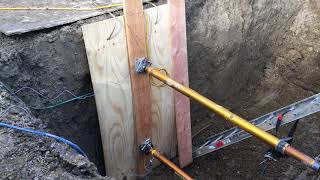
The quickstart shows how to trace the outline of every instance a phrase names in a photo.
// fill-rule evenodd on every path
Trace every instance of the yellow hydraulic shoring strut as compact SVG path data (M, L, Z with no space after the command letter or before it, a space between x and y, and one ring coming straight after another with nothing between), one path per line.
M145 58L141 58L136 61L136 73L146 73L154 77L159 80L188 97L198 102L212 111L254 136L275 148L279 152L293 157L301 161L309 167L318 172L320 168L320 163L314 159L307 155L297 150L291 146L286 142L263 130L237 115L231 112L227 109L219 105L207 98L195 91L177 82L159 70L152 67L150 62Z
M166 157L162 155L155 149L154 148L150 139L146 139L143 144L140 145L140 150L147 155L151 154L154 157L164 164L165 164L173 170L174 170L177 175L183 179L188 180L193 180L193 178L186 173L172 162L166 158Z

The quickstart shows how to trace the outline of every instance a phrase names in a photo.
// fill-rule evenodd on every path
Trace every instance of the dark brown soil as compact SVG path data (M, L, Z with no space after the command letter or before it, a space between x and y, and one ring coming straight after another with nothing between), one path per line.
M225 0L197 1L187 0L187 28L190 86L200 92L236 113L246 118L251 119L320 92L320 3L316 1L259 0L255 1L248 0L240 1ZM66 89L78 94L92 91L89 72L81 30L81 25L108 18L104 15L75 23L70 25L9 37L0 34L0 80L11 88L16 90L24 86L29 86L51 97ZM261 175L262 167L258 165L263 159L263 155L268 147L256 139L253 138L194 160L194 164L184 169L198 179L317 179L319 175L306 168L303 164L291 158L284 159L271 165L267 170L266 174ZM94 99L84 101L74 102L58 108L46 111L32 111L51 132L65 137L80 145L88 153L90 160L97 165L103 175L104 169L100 135ZM299 125L293 145L304 152L312 156L320 154L320 130L319 113L303 120ZM199 146L206 137L232 127L232 125L213 115L196 103L192 102L192 127L194 131L203 125L211 122L211 126L194 138L194 146ZM150 179L178 179L175 174L163 166L154 169ZM43 104L25 91L21 96L27 104L35 106Z
M14 129L0 127L0 167L1 171L0 175L0 179L71 179L90 179L105 180L110 179L107 177L103 177L99 174L95 165L86 158L67 145L50 138ZM26 105L18 98L8 91L6 87L0 82L0 121L7 124L30 129L46 132L50 131L41 120L34 117Z
M313 1L235 1L221 0L219 1L187 1L187 26L190 86L200 92L236 113L246 118L251 119L320 92L320 19L319 2ZM269 147L252 137L251 139L245 141L194 160L193 164L184 169L198 179L319 179L319 174L313 172L300 162L290 158L282 159L278 162L272 163L263 176L261 172L263 167L258 165L263 159L263 155ZM320 153L320 126L319 113L303 119L299 125L293 145L304 152L314 157ZM193 101L192 106L192 128L197 129L211 121L211 126L193 139L193 144L198 147L205 138L216 133L232 127L232 125L214 115ZM153 179L178 179L175 175L163 166L154 172ZM283 136L288 128L284 128L282 134Z

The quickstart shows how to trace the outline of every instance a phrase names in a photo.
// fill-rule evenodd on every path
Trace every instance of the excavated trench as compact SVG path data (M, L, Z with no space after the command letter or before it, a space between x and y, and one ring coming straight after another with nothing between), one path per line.
M251 119L320 92L320 2L316 0L312 1L297 0L293 1L279 0L235 1L231 0L197 1L187 0L187 29L190 85L191 87L246 118ZM64 26L8 37L0 33L0 81L14 91L24 87L30 87L38 91L46 97L53 98L63 91L68 90L77 95L93 92L90 77L82 34L81 25L105 19L107 15L97 17ZM317 179L319 175L309 170L302 164L290 158L271 164L262 176L259 164L263 159L263 155L268 147L254 138L245 141L208 155L195 159L193 164L186 168L187 172L198 179ZM32 110L33 114L49 132L62 136L78 144L88 154L89 158L98 167L100 174L104 175L104 164L97 115L94 98L86 98L49 109ZM319 113L303 120L299 125L293 145L310 155L315 156L320 153L320 130ZM210 126L194 137L193 142L196 147L207 137L231 127L232 126L192 101L192 127L195 131L210 122ZM46 101L29 89L25 89L16 94L25 102L27 107L46 107ZM162 165L153 171L150 179L177 179L175 175ZM6 162L2 159L1 166L5 167ZM70 94L65 97L61 98L70 98ZM2 175L4 170L0 169Z

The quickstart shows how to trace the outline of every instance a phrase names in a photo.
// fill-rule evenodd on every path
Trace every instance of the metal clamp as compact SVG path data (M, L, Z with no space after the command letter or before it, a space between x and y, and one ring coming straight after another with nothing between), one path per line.
M287 146L290 146L288 145L290 144L283 140L280 140L276 147L275 148L276 151L281 153L284 154L285 154L284 151Z
M316 171L320 171L320 163L317 161L315 161L312 167L312 169Z
M135 65L135 69L137 73L146 73L146 68L150 66L151 66L151 62L149 62L149 60L145 57L141 58L140 58L136 60Z
M139 146L139 147L142 152L147 155L149 155L151 150L152 150L154 146L153 145L151 141L151 139L147 139L143 142L144 143Z

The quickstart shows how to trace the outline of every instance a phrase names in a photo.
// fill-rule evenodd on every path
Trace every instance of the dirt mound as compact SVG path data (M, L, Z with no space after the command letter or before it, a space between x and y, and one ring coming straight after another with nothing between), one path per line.
M0 179L81 179L109 179L100 176L95 165L86 158L81 155L67 145L56 141L50 138L40 136L11 129L0 127ZM48 131L48 129L41 120L34 117L26 105L20 100L13 96L3 88L1 81L0 83L0 113L1 122L21 127L44 131Z

